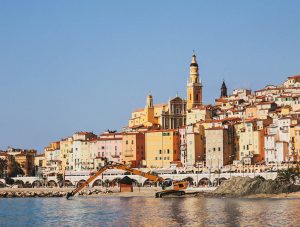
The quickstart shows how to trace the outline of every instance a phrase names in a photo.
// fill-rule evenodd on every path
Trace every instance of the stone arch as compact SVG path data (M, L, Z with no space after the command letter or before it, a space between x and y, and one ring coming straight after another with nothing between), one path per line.
M222 176L219 180L219 184L220 186L223 182L227 180L227 178L223 177Z
M50 187L57 187L57 183L53 180L49 180L51 181L48 181L47 186Z
M24 182L21 180L16 180L14 183L14 185L18 185L17 186L22 188L23 186L24 188Z
M69 180L65 180L64 183L65 188L66 187L70 187L74 186L72 182Z
M0 183L0 188L4 188L5 186L5 182L4 184L1 180Z
M152 181L148 179L146 179L143 183L143 187L148 187L155 186L155 182Z
M198 186L202 186L202 187L211 185L211 183L209 179L205 177L199 180L201 181L198 182Z
M81 186L82 184L86 182L84 179L81 180L77 182L77 187Z
M100 179L98 179L94 181L92 185L92 187L98 187L96 186L100 187L98 186L103 186L103 181Z
M28 181L26 181L23 186L25 188L32 188L32 184Z
M113 187L118 186L121 179L122 178L117 177L119 178L114 178L114 179L110 181L110 186Z
M221 185L223 182L227 180L225 177L220 177L222 178L215 178L213 182L212 181L212 185L216 187L217 186Z
M188 183L193 184L194 180L192 177L187 177L183 179L183 181L187 181Z
M43 185L41 181L37 180L35 180L34 182L33 180L32 187L35 188L39 188L43 186L41 185Z
M135 179L131 179L133 180L133 184L132 182L133 186L137 186L135 187L139 186L139 182Z

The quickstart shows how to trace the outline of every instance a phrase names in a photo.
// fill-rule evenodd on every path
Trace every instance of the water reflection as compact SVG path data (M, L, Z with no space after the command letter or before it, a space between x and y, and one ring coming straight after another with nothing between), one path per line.
M298 214L300 207L300 199L240 199L218 198L166 198L158 199L150 197L134 197L130 198L110 197L77 197L72 200L67 200L63 198L30 198L8 199L0 199L0 220L1 225L18 226L30 225L55 226L68 225L85 226L273 226L300 226L300 217Z

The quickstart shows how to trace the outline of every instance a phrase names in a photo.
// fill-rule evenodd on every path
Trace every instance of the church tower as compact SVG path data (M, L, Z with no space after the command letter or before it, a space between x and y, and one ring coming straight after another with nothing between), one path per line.
M227 97L227 88L225 83L223 79L223 82L221 88L221 93L220 97Z
M203 105L202 104L202 83L200 79L199 81L199 75L198 66L195 53L192 56L192 61L190 65L190 73L189 80L187 84L187 110L189 110L193 108L194 107Z
M144 109L145 117L145 121L148 122L154 123L152 122L154 122L154 113L153 98L151 93L150 92L147 96L146 103L146 105Z

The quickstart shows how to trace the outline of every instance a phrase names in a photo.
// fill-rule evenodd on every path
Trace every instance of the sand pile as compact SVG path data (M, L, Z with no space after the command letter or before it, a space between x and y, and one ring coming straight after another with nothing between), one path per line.
M300 191L300 186L292 184L288 182L283 182L277 179L273 180L266 180L263 178L258 176L254 178L246 177L232 177L231 179L224 182L213 192L213 194L220 195L238 196L242 196L258 194L271 194L290 193Z

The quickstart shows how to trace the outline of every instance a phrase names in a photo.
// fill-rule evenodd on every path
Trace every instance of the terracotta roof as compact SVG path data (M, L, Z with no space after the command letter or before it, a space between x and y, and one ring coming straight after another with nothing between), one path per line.
M289 79L299 79L300 77L300 75L294 75L296 76L291 76L287 78Z

